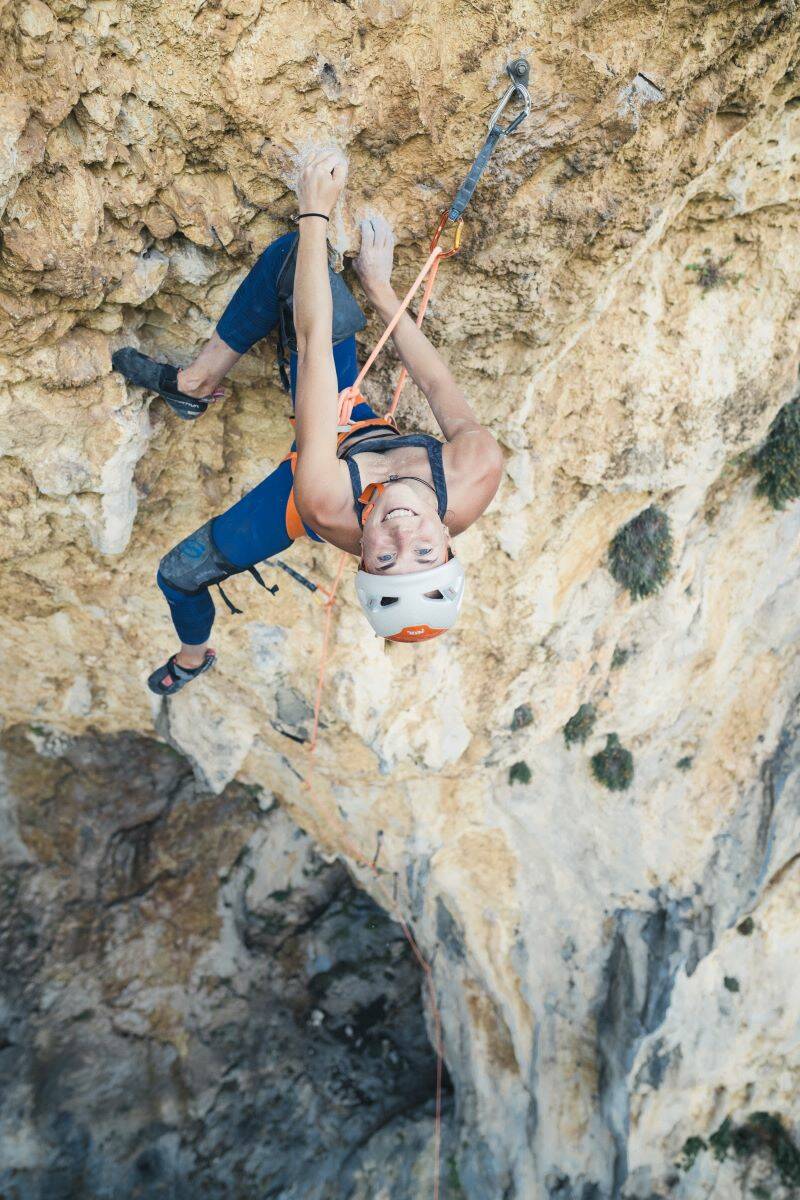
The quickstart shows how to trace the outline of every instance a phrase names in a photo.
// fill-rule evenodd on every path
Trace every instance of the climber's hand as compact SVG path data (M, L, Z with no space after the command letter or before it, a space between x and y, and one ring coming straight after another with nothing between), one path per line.
M300 212L316 212L329 216L346 182L348 166L345 156L339 150L325 150L316 152L305 166L300 175L297 192Z
M380 216L374 216L361 221L361 245L359 253L353 264L364 289L368 295L373 291L390 284L393 264L393 255L395 240L393 232L387 220Z

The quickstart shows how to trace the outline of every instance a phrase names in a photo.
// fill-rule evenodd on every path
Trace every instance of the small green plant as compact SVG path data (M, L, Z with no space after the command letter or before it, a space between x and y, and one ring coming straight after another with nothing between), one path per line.
M738 993L740 990L740 986L739 982L735 977L725 976L723 982L726 989L732 993Z
M668 576L673 546L668 515L652 504L619 529L611 543L609 555L609 568L614 579L628 590L635 600L651 595L660 589Z
M689 770L693 763L693 756L684 756L677 761L676 765L678 769L685 772Z
M800 397L788 402L781 408L771 424L764 443L752 457L752 464L759 475L756 492L765 497L774 509L781 510L790 502L800 497Z
M595 707L590 702L581 705L577 711L568 721L563 729L565 744L569 746L576 742L583 744L588 739L596 723L597 715Z
M621 668L626 663L632 652L629 648L624 648L616 645L613 653L610 666L613 671Z
M465 1196L461 1182L456 1160L455 1155L450 1155L447 1160L448 1172L448 1195L454 1200L461 1200Z
M606 748L591 757L591 768L594 778L609 790L618 791L627 789L631 784L634 772L632 753L622 746L616 733L612 733L607 736Z
M681 1158L678 1164L681 1169L685 1171L690 1170L696 1160L699 1153L707 1148L706 1142L700 1137L696 1136L692 1136L686 1140L681 1152Z
M462 1200L464 1193L461 1181L461 1177L458 1173L458 1165L455 1154L451 1154L450 1158L447 1161L447 1195L451 1196L452 1200Z
M750 1115L744 1128L745 1144L751 1153L754 1149L764 1148L768 1150L782 1182L785 1186L795 1188L800 1186L800 1150L784 1127L779 1117L768 1112L757 1112Z
M733 1126L730 1118L728 1116L719 1127L709 1138L709 1146L716 1160L721 1161L725 1159L732 1146L733 1140Z
M730 254L723 258L714 258L710 249L705 249L704 254L704 260L700 263L687 264L686 269L697 273L695 281L704 293L729 284L736 283L743 277L743 273L736 273L726 272L724 268L732 258Z
M737 932L743 936L747 936L751 935L755 927L753 918L748 915L737 927Z
M710 1149L717 1160L722 1161L732 1155L740 1160L746 1160L756 1155L766 1159L785 1187L796 1188L800 1185L800 1151L777 1115L765 1112L755 1112L750 1114L742 1125L736 1126L728 1116L706 1142L700 1137L689 1138L684 1145L682 1161L678 1164L685 1170L690 1169L701 1150ZM753 1189L753 1194L770 1195L766 1188Z
M511 723L511 730L516 731L532 724L534 719L530 705L525 703L518 706L514 712Z
M531 783L532 775L530 768L525 761L518 761L512 765L509 771L509 783L513 784L517 782L524 784Z

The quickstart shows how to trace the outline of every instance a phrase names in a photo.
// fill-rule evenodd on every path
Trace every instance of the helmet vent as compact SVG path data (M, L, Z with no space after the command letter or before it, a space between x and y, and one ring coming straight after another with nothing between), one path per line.
M445 598L441 590L438 589L424 593L427 598L438 599L443 599Z
M380 602L380 607L388 607L395 604L399 603L399 597L394 597L382 596Z

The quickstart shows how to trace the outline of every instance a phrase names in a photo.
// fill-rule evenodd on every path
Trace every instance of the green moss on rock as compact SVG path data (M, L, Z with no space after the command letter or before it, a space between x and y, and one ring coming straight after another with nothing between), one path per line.
M614 579L629 591L634 600L645 597L657 592L663 585L669 573L673 544L668 515L655 505L651 505L620 528L611 543L609 555L609 568Z
M800 1187L800 1151L778 1115L762 1111L750 1114L742 1125L735 1125L730 1117L726 1118L719 1127L709 1138L707 1144L699 1137L689 1138L683 1148L683 1159L680 1165L685 1169L690 1169L701 1150L710 1149L717 1161L725 1161L730 1155L743 1162L757 1156L767 1161L784 1187L792 1189Z
M626 663L632 652L629 648L624 648L616 645L613 653L610 666L613 671L621 668Z
M690 1170L696 1160L699 1153L707 1148L706 1142L701 1137L693 1136L686 1140L681 1152L681 1158L679 1164L680 1168L686 1171Z
M622 746L616 733L612 733L607 736L606 747L591 758L591 769L595 779L609 790L618 791L627 789L632 782L634 770L632 753Z
M744 1139L740 1144L747 1151L752 1152L757 1149L764 1148L768 1150L783 1184L793 1188L800 1186L800 1150L784 1127L781 1120L777 1115L765 1112L757 1112L750 1115L746 1124L743 1128Z
M524 784L529 784L532 778L532 774L530 769L526 762L522 761L518 761L512 765L509 771L509 783L513 784L517 782Z
M450 1155L447 1161L448 1171L448 1193L452 1198L452 1200L462 1200L465 1196L461 1182L455 1155Z
M759 480L756 489L757 493L765 497L774 509L781 510L790 502L800 497L800 397L784 405L773 420L764 443L753 456L752 463L759 475Z
M590 735L596 722L597 716L595 706L589 703L581 704L577 711L568 721L564 727L563 732L565 742L568 747L576 742L584 743Z

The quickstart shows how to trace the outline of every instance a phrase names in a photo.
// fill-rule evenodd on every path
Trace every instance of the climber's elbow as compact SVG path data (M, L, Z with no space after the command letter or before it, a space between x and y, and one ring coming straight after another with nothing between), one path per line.
M483 427L476 425L457 434L451 444L458 473L472 481L472 486L490 498L497 490L501 481L504 464L502 450L491 433Z
M499 489L502 478L504 462L502 453L496 442L492 438L491 445L487 446L485 454L481 464L481 478L479 489L485 500L485 505L488 505Z
M503 472L504 462L502 451L495 438L488 434L482 458L487 483L491 484L493 493L499 487Z

